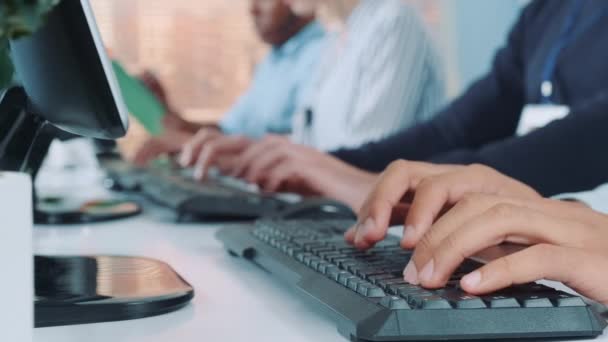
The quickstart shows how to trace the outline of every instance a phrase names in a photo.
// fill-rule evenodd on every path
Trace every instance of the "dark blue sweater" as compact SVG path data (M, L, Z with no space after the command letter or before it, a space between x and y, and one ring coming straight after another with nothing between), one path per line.
M582 27L599 12L608 11L608 0L536 0L526 8L510 34L507 44L497 53L491 71L472 86L433 120L380 141L352 150L342 150L332 153L337 157L358 167L372 171L381 171L393 160L402 159L461 164L482 163L524 182L546 195L590 189L608 180L608 16L604 16L581 34L562 51L553 80L557 102L571 107L571 115L523 137L516 137L515 132L524 104L541 102L540 87L543 69L550 51L558 41L567 17L572 10L572 1L586 1L582 11L576 22L577 27Z

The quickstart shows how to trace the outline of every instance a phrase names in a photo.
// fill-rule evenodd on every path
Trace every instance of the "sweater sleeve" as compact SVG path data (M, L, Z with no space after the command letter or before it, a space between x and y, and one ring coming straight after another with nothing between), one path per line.
M391 162L398 159L427 160L437 155L458 149L476 149L490 142L504 139L514 134L525 102L524 59L521 53L525 38L526 27L540 11L543 1L535 1L526 8L510 33L507 44L496 55L490 72L471 86L467 91L432 120L379 141L367 144L357 149L334 151L333 155L352 165L371 171L381 171Z
M480 163L494 168L503 173L530 185L546 197L561 193L583 191L608 181L608 159L605 155L605 146L608 146L608 135L605 131L608 127L608 90L583 106L571 109L571 114L565 118L554 122L523 137L511 137L486 145L481 148L463 148L431 158L430 162L443 163L457 163L461 164Z

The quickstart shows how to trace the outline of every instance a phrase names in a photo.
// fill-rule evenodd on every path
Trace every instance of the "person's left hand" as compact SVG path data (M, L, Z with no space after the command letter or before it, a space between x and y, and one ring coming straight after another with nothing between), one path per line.
M171 129L167 129L162 135L148 138L140 147L136 152L133 158L133 162L140 167L144 167L151 161L162 155L176 155L181 149L183 144L192 137L189 133Z
M232 175L243 178L248 181L259 185L264 191L271 192L281 191L298 193L304 195L318 195L334 199L347 204L354 210L358 210L361 206L366 195L373 185L376 179L376 175L355 168L329 155L309 147L292 143L286 137L271 135L250 146L238 157Z
M234 169L234 164L238 155L254 142L249 138L244 136L226 135L214 128L203 128L187 143L183 147L179 158L179 162L182 167L194 166L194 177L200 181L206 178L211 167L217 166L223 173L227 173Z
M477 295L489 293L512 285L523 284L543 279L563 282L583 295L608 305L608 273L597 271L608 269L608 216L602 215L582 205L545 199L533 200L477 194L469 195L436 222L417 245L412 260L404 272L405 281L429 288L443 287L457 268L464 260L487 248L508 242L530 246L521 251L495 260L462 278L460 285L466 292Z

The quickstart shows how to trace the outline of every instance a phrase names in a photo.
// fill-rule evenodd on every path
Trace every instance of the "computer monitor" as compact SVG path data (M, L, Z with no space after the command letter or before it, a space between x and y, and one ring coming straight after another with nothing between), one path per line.
M128 116L112 67L96 25L93 13L89 2L85 0L64 0L47 16L45 26L30 36L11 41L10 46L11 57L19 80L22 84L29 99L27 110L63 130L81 136L105 139L116 139L125 135L128 128Z
M52 140L67 133L101 139L114 139L124 136L128 127L127 113L109 61L96 26L88 0L62 0L48 15L46 24L31 36L10 42L11 57L22 87L14 87L0 92L0 170L25 171L36 174ZM188 304L194 293L192 288L166 264L154 260L130 257L35 257L36 287L35 326L49 326L123 320L159 315L176 310ZM150 284L159 285L150 292Z
M109 59L97 28L92 10L88 0L63 0L47 15L44 25L32 35L10 41L10 54L20 86L7 89L0 96L0 170L29 172L35 178L51 143L57 137L73 135L99 139L116 139L125 135L128 128L128 115ZM44 212L38 205L35 213L36 223L79 223L83 221L103 221L137 215L141 210L136 203L111 200L93 200L73 208L74 202L62 207L63 201L53 197L53 201L37 201L38 204L45 204Z

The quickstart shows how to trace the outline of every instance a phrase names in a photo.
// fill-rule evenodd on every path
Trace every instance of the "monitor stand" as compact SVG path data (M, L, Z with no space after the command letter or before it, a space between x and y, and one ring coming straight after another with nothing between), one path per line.
M64 139L73 137L49 124L31 112L27 95L22 87L12 87L5 91L0 100L0 170L24 172L30 174L35 179L47 154L52 141L57 138ZM70 202L68 198L39 199L34 188L34 215L35 223L43 225L79 224L109 221L127 218L140 214L142 210L140 205L134 202L120 199L100 200L91 200L71 208L64 205Z
M36 256L35 264L35 327L46 327L127 320L155 316L179 310L188 304L194 296L194 289L167 264L153 259L134 257L104 256L70 257L48 257Z
M152 259L133 257L101 256L75 256L65 257L35 256L34 260L35 290L35 327L42 327L115 321L141 318L168 313L186 306L194 296L193 288L165 263ZM0 170L26 172L35 177L53 139L57 137L57 130L28 110L28 100L23 88L11 88L0 94ZM42 212L38 211L34 214L45 219Z

